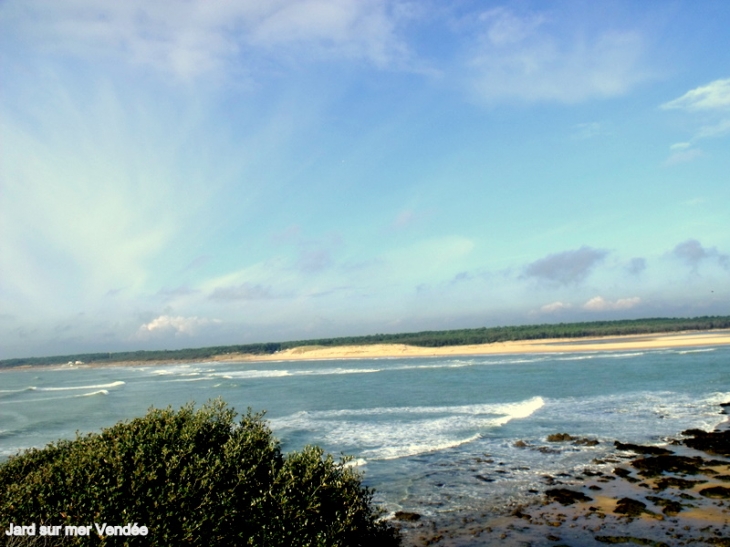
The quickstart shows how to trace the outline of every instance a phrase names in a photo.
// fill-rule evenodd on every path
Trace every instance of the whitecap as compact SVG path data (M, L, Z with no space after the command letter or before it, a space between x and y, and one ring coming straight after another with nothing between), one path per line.
M77 397L86 397L100 395L106 395L110 394L108 390L104 389L100 390L84 394L74 396Z
M107 384L91 385L81 386L59 387L49 387L37 388L38 391L42 391L46 392L57 391L81 390L88 389L104 389L109 388L118 387L126 383L123 381L116 381Z

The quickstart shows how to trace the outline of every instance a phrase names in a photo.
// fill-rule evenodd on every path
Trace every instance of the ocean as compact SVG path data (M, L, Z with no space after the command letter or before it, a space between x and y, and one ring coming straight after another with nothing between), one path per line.
M346 454L362 474L366 485L376 490L375 501L388 512L410 511L432 518L466 512L500 510L545 487L545 476L601 467L601 458L614 450L613 441L659 445L688 428L711 430L725 420L718 405L730 400L730 346L685 349L431 358L395 358L325 361L215 363L211 362L131 367L55 367L0 371L0 460L29 447L40 447L59 438L69 438L145 414L150 407L179 407L192 400L199 404L220 396L239 411L263 411L284 452L315 443L335 455ZM599 443L549 443L546 436L562 432Z

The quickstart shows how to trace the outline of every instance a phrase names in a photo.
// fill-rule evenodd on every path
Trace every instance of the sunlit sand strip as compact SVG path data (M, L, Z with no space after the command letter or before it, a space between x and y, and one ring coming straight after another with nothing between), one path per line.
M501 342L489 344L454 346L435 348L420 347L401 344L383 344L329 347L315 346L298 347L281 351L271 355L227 354L210 359L216 361L229 361L252 360L260 361L277 360L287 360L364 359L381 358L516 354L651 350L675 348L694 348L726 345L730 345L730 330L697 333L680 333L645 335L615 336L598 338L552 339Z
M319 346L306 346L288 349L269 355L259 355L232 353L196 360L107 361L82 365L78 368L90 368L114 366L155 366L203 361L208 362L279 361L397 358L414 357L447 357L492 355L595 352L633 351L686 348L690 351L702 351L717 346L730 345L730 329L712 331L631 335L588 338L565 338L501 342L486 344L450 346L437 348L421 347L402 344L382 344L327 347ZM36 368L54 368L59 365L25 365L6 370Z

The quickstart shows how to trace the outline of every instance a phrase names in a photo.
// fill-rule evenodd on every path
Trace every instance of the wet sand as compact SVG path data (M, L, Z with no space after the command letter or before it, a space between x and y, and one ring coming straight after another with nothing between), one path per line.
M661 449L617 443L615 452L578 476L544 477L545 487L528 502L477 514L461 514L433 521L426 519L397 522L403 531L406 547L432 545L442 547L512 546L549 547L592 547L604 545L691 546L730 546L730 431L726 422L712 434L685 435Z

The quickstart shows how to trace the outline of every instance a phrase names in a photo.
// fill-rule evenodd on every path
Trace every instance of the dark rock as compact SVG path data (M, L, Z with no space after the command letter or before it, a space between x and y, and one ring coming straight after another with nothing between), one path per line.
M662 498L655 496L647 496L648 500L653 502L656 505L664 508L662 512L669 517L674 516L680 512L683 508L682 504L675 501Z
M717 475L713 478L726 482L730 481L730 475L726 474L721 474L723 475Z
M546 454L558 454L561 452L560 451L549 447L541 446L542 447L537 447L533 450Z
M704 462L703 458L671 455L661 455L653 457L643 458L631 461L631 465L639 470L639 474L645 477L651 477L658 476L666 472L671 473L679 473L693 475L700 474L700 467Z
M665 505L662 512L669 517L674 516L681 512L683 508L682 504L677 502L671 501Z
M644 513L648 512L646 508L646 504L640 501L625 497L619 500L614 511L615 513L633 517L637 517Z
M577 440L577 438L572 436L567 433L558 433L554 434L547 435L546 442L564 442Z
M556 501L566 506L578 502L594 501L592 499L581 492L564 488L548 489L545 493L552 501Z
M684 440L684 444L688 447L703 451L710 454L726 456L730 456L730 430L710 432L709 433L698 429L691 429L683 432L682 434L693 438Z
M664 490L667 488L676 488L682 490L688 489L692 489L695 485L700 484L708 482L704 480L691 480L683 479L672 477L666 477L657 481L656 488L658 490Z
M494 479L492 478L487 477L483 475L475 475L475 479L476 478L484 482L494 482Z
M640 480L631 476L631 472L624 468L615 468L613 473L631 483L636 483Z
M519 448L526 448L528 445L525 441L521 440L517 440L513 445L514 447Z
M665 543L648 539L628 536L595 536L594 539L599 542L611 544L630 543L653 547L669 547L669 545Z
M574 445L583 446L595 446L601 443L597 440L595 439L581 438L580 438L575 440L572 444Z
M595 485L592 485L588 487L589 489L595 491L599 491L603 489L599 486Z
M730 499L730 489L722 486L717 486L715 487L705 488L698 493L704 497L716 499Z
M647 446L639 445L631 443L622 443L618 441L614 441L614 445L618 450L632 451L638 454L653 455L663 455L672 454L672 451L659 447Z
M401 511L397 511L394 516L394 520L414 522L421 519L421 515L417 513L411 512Z

